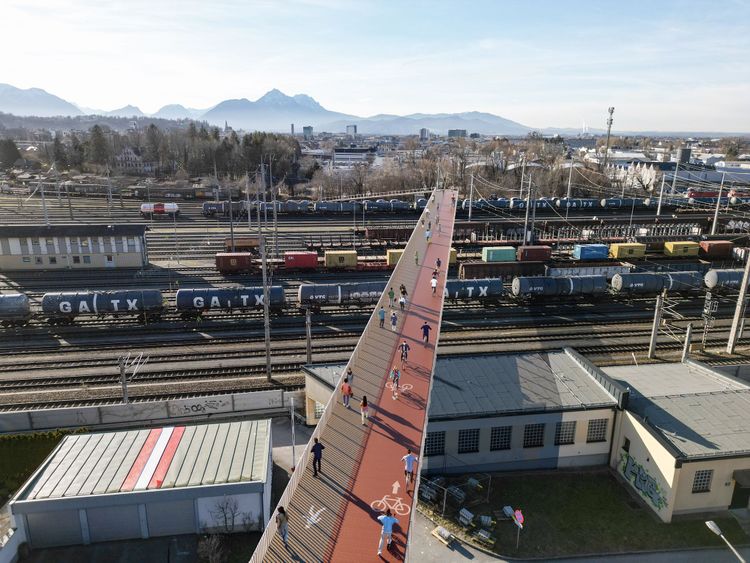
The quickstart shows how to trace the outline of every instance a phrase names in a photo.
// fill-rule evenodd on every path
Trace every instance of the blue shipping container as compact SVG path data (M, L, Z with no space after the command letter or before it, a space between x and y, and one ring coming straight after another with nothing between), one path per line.
M574 245L573 258L577 260L607 260L609 250L607 245L603 244L588 244L584 245Z

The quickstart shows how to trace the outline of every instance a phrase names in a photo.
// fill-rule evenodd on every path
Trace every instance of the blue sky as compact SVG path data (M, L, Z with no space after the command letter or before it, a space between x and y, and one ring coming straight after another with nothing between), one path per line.
M607 106L615 106L615 128L622 130L675 130L750 131L750 2L744 0L704 2L615 2L407 1L281 0L211 1L3 0L0 81L23 87L37 86L83 106L110 110L131 103L150 113L170 102L203 109L230 97L255 99L271 88L311 95L329 109L359 115L478 111L491 112L530 126L604 127Z

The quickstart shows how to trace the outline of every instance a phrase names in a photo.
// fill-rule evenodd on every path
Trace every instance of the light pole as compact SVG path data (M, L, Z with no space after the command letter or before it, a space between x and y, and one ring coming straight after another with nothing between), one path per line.
M706 521L705 524L711 531L722 539L733 553L738 560L742 563L746 563L746 561L739 553L730 543L723 534L721 530L717 524L713 521Z

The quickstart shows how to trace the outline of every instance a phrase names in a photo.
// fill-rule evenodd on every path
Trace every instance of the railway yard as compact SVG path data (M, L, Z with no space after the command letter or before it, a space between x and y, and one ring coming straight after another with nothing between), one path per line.
M67 201L47 196L47 212L50 224L83 224L146 223L150 267L142 269L13 271L0 274L0 291L5 294L18 292L28 296L32 314L24 326L0 328L0 410L9 410L116 403L122 400L118 361L122 356L142 353L149 361L128 384L131 401L225 393L238 390L299 389L304 385L300 369L307 362L305 314L296 299L301 285L385 283L390 270L371 268L348 271L286 271L272 268L271 285L282 288L285 304L271 315L272 379L266 377L263 312L254 308L222 308L202 312L190 321L168 305L153 322L134 316L105 317L83 314L67 325L50 324L40 309L44 293L125 290L159 290L165 303L174 304L177 291L196 288L259 287L262 283L258 272L224 275L215 270L214 256L223 250L232 232L228 218L204 217L200 202L183 202L179 217L140 218L138 202L82 198ZM446 300L439 354L443 355L573 347L598 364L644 362L651 332L655 293L521 299L509 297L511 284L507 278L504 298L491 300L471 298ZM396 233L411 231L417 218L373 213L365 217L279 217L276 232L269 221L266 233L271 264L279 267L284 251L356 250L361 260L384 264L387 249L403 246ZM624 240L644 228L649 241L686 239L700 229L706 234L710 217L698 210L655 220L653 212L619 215L611 210L604 216L592 213L568 220L561 216L537 218L538 240L555 242L555 252L568 253L578 238L598 227L614 240ZM351 353L371 312L364 302L321 304L311 316L313 362L343 361ZM483 243L518 244L523 218L492 214L457 223L454 242L458 252L457 263L449 269L448 279L459 278L462 263L481 260ZM731 292L720 296L711 330L705 335L705 350L694 355L712 365L745 363L748 339L740 339L737 356L731 359L719 353L725 345L736 298ZM680 331L689 321L701 342L705 287L672 295L673 329ZM41 201L4 195L0 197L0 224L44 224ZM658 253L646 255L642 263L668 272L681 270L683 261L700 266L700 280L708 269L742 268L742 264L726 257L719 261L673 260L666 266ZM662 335L656 356L663 361L679 358L683 344ZM234 221L234 237L256 234L256 219ZM725 224L723 237L742 247L746 236ZM742 211L731 216L742 220Z

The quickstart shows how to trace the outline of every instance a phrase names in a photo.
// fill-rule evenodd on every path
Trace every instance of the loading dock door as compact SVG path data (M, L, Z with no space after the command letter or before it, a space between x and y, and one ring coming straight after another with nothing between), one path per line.
M63 511L53 511L41 513L30 513L26 516L29 527L29 533L30 543L33 548L38 548L73 545L78 545L83 543L78 510L65 510Z
M151 502L146 505L149 534L150 537L184 534L193 534L197 532L195 520L195 511L192 499L183 500L168 502Z
M750 501L750 470L744 469L746 470L735 470L733 473L733 478L735 481L733 494L731 502L730 508L748 508L748 504Z
M87 513L91 542L98 542L128 539L141 539L141 533L137 504L129 506L116 506L87 509Z

